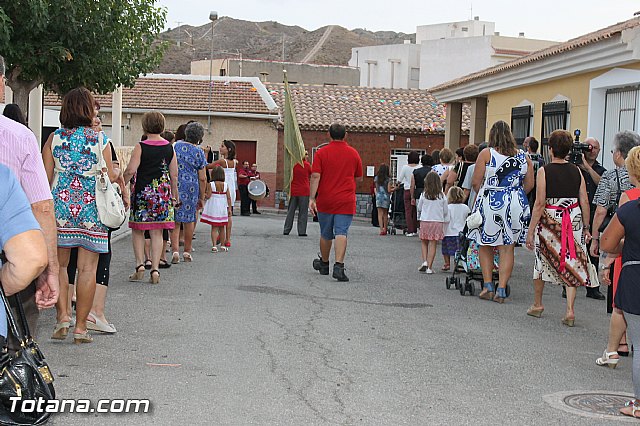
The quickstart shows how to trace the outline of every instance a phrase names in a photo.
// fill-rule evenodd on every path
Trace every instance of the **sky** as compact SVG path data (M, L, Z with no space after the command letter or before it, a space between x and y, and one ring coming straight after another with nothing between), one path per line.
M473 16L479 16L481 20L495 22L497 31L506 36L516 36L523 31L528 38L563 41L633 18L634 13L640 11L640 0L531 0L527 1L507 0L406 0L402 1L374 0L243 0L214 2L207 0L159 0L156 5L168 8L167 28L175 28L181 23L198 26L209 22L209 12L214 9L220 17L224 16L251 21L275 21L288 25L298 25L310 31L328 25L339 25L348 29L363 28L374 31L383 30L410 33L416 32L415 26L468 20Z

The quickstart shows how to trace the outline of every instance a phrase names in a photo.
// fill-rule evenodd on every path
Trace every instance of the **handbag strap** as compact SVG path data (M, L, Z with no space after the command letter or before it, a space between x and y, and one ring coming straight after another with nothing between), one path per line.
M21 334L18 327L11 308L9 304L3 287L0 284L0 299L4 305L10 330L13 334L20 342L22 346L26 345L26 339L24 334ZM20 311L22 308L20 299L18 297L17 301L19 308ZM8 337L5 341L5 347L8 342ZM26 318L24 326L29 327L26 324Z

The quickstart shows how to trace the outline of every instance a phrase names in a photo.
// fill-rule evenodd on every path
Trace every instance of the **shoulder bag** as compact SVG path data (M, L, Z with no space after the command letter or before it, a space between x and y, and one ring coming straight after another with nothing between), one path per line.
M616 174L617 188L616 197L616 201L614 205L609 207L606 215L602 223L598 229L599 233L603 233L606 228L615 214L617 210L618 206L622 193L618 169L614 169Z
M5 345L0 356L0 425L39 425L47 422L51 414L45 410L48 402L55 399L55 391L53 385L54 378L36 342L31 336L20 298L18 294L14 295L21 325L19 329L3 289L0 286L0 297L5 309L10 331L20 343L20 350L13 354L9 353L5 338ZM22 411L22 406L26 400L37 402L34 410L32 403ZM44 404L37 404L39 399L44 400ZM42 406L42 411L37 410L38 405Z
M120 193L119 185L113 185L110 181L106 167L106 163L103 157L103 150L104 146L100 142L100 138L104 136L101 132L98 136L99 140L98 148L99 152L98 157L98 170L96 174L96 179L95 196L99 219L104 225L110 228L119 228L124 222L126 218L126 210Z

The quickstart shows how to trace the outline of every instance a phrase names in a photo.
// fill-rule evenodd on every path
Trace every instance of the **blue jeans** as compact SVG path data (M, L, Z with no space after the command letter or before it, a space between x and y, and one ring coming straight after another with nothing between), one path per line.
M336 235L341 235L346 237L353 219L353 215L339 214L334 214L318 212L318 216L322 238L326 240L333 240Z

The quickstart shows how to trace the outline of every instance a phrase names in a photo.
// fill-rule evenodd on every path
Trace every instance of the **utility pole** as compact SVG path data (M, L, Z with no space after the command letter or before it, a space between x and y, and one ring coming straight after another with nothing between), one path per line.
M210 55L209 90L209 94L208 117L208 126L207 130L210 135L211 133L211 114L212 92L212 88L213 84L212 80L213 62L214 40L214 25L218 18L217 12L211 10L209 17L211 24L211 48Z
M177 47L181 47L182 36L181 25L184 22L182 21L176 21L176 22L178 25L178 36Z
M285 35L283 32L282 37L282 60L284 63L285 59Z

